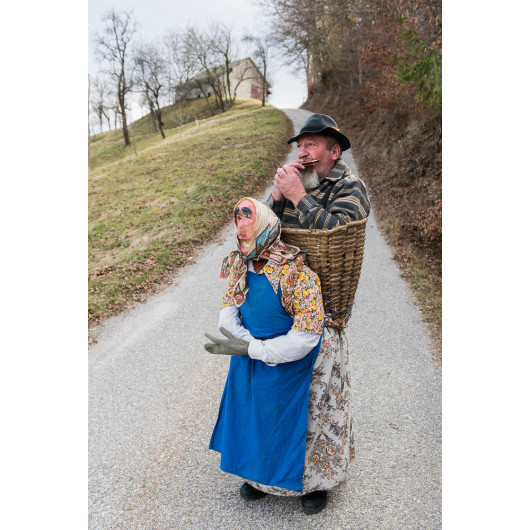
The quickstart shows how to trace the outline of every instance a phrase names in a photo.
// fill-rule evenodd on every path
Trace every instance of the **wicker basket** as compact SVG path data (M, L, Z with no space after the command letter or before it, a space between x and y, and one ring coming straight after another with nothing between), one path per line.
M344 328L351 314L354 299L360 276L364 252L366 224L367 220L365 219L327 230L281 228L282 240L289 244L297 246L306 255L308 266L319 275L323 297L326 321L326 326Z

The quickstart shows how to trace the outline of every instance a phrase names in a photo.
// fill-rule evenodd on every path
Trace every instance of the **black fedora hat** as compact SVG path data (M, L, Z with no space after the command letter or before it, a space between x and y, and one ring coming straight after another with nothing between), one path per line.
M289 139L287 143L289 144L299 139L303 134L310 133L334 137L339 143L343 151L348 150L351 146L349 139L342 133L340 131L335 121L330 116L323 114L311 114L308 118L297 135Z

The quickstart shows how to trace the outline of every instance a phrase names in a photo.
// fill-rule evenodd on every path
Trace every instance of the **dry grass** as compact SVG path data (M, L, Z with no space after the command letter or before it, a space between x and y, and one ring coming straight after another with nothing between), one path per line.
M197 247L210 239L229 219L234 204L241 196L256 194L267 186L275 169L284 158L287 150L285 140L291 132L291 125L283 113L272 107L262 108L259 103L244 99L231 111L203 120L197 128L194 121L184 130L178 129L168 130L166 140L154 132L137 142L138 158L130 147L109 158L110 149L105 149L105 139L97 139L99 154L91 148L92 168L89 174L89 321L91 325L128 307L136 301L143 300L171 278L175 271L192 256Z

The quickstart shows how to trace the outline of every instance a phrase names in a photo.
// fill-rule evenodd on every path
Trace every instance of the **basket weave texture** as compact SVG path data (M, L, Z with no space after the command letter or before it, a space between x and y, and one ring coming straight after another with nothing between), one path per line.
M350 318L354 299L360 276L364 253L366 225L367 219L356 221L328 230L281 228L281 237L284 242L299 247L306 256L307 264L320 277L326 322L326 326L344 328Z

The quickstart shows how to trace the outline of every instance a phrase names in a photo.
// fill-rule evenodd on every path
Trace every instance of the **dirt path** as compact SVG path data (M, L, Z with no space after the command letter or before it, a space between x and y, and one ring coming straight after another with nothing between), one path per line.
M237 493L242 480L219 471L219 454L207 450L230 360L209 355L203 350L204 331L214 332L224 283L219 277L220 262L233 248L233 229L227 226L219 241L206 246L199 252L196 263L182 269L171 286L132 311L110 320L97 333L98 343L89 349L89 528L286 528L393 528L441 528L441 377L433 362L424 325L371 215L367 227L365 258L353 314L347 329L352 366L353 413L356 435L356 458L350 469L349 480L331 493L327 509L314 516L304 516L298 499L268 497L251 504L242 500ZM297 131L308 112L298 109L287 112Z

